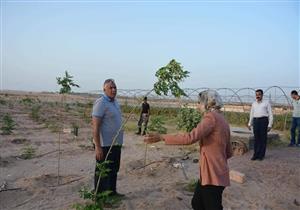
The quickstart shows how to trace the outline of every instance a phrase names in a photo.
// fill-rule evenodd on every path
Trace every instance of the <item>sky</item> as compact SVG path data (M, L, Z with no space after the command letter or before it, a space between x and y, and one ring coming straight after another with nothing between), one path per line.
M189 77L180 86L184 88L198 88L202 87L219 88L266 87L274 85L292 87L300 87L299 48L299 1L156 1L75 1L25 1L1 0L1 90L52 91L58 91L59 87L56 82L56 77L63 76L66 70L73 76L75 82L81 86L72 90L76 92L87 92L102 89L102 85L105 79L114 78L119 89L151 89L156 80L155 73L159 68L165 66L172 58L181 63L183 69L190 72Z

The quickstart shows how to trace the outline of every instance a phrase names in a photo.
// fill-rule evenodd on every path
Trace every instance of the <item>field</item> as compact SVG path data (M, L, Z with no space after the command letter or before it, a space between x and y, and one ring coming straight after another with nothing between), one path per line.
M4 123L3 117L7 115L13 120L10 134L0 135L0 209L72 209L73 204L86 202L78 196L78 191L85 186L92 189L95 163L93 147L91 142L92 136L90 121L90 113L94 97L75 95L66 97L63 105L61 96L56 94L13 92L8 92L0 95L0 111L1 127ZM161 143L147 146L147 154L145 159L146 146L141 136L135 136L138 113L138 109L125 126L125 143L122 149L122 158L118 181L118 188L120 192L126 194L126 198L112 209L161 210L165 209L176 210L191 209L190 201L193 193L189 189L190 184L198 177L199 169L197 161L199 154L199 149L197 145L185 146L166 146ZM271 210L295 210L300 208L299 190L300 186L300 148L286 148L288 136L282 135L282 143L275 145L269 145L266 158L263 162L250 161L252 150L241 156L235 156L229 160L230 169L239 171L246 175L246 182L242 184L231 182L231 186L226 188L223 195L223 203L224 209L231 210ZM172 133L179 132L176 127L176 115L178 110L173 108L165 109L156 108L152 110L154 115L162 115L165 119L168 132ZM247 121L247 114L226 112L226 116L232 125L244 126ZM277 116L275 124L276 132L282 133L282 116ZM61 158L58 178L58 143L60 138L61 144L60 148ZM123 105L124 119L132 107ZM173 167L183 163L184 169ZM78 137L72 132L78 128Z

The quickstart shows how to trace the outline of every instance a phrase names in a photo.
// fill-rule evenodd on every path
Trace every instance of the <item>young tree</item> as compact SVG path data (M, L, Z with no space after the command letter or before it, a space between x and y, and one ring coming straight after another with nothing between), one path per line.
M163 94L166 95L171 91L172 95L178 98L181 96L186 96L186 93L179 87L178 83L183 81L184 79L188 77L189 72L188 71L184 71L180 63L178 62L174 59L172 59L166 66L162 67L157 71L155 75L158 79L158 80L154 85L154 90L156 94L161 95Z
M70 75L69 74L66 70L65 72L65 77L59 77L55 78L57 79L57 84L61 86L60 91L59 93L62 94L66 94L71 93L72 86L73 87L77 87L79 88L80 86L74 83L72 79L74 77Z
M73 76L71 76L66 70L65 72L65 76L63 77L58 77L56 78L57 82L58 85L61 86L60 91L59 93L62 94L61 103L62 103L62 107L64 106L65 94L67 94L71 93L72 87L80 87L80 86L73 82ZM60 157L61 153L60 149L61 145L60 137L61 133L61 128L59 131L59 138L58 153L59 151L58 158L58 186L59 184L60 164ZM62 123L64 127L64 117L62 117ZM60 115L61 117L61 114Z

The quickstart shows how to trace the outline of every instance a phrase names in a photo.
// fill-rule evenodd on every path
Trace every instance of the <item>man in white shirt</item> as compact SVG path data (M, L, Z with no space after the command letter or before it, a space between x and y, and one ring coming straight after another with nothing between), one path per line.
M249 130L251 130L251 126L253 126L254 140L254 152L253 156L250 160L263 160L265 156L267 141L267 134L271 129L273 122L273 116L271 106L269 102L264 100L263 99L263 90L259 89L255 91L256 97L256 101L252 103L252 105L250 113L250 117L248 125Z
M294 91L291 91L292 104L293 108L292 122L291 131L291 140L289 146L296 146L300 147L300 96L299 96L297 91L296 90L292 90ZM298 128L298 130L297 145L295 139L296 128Z

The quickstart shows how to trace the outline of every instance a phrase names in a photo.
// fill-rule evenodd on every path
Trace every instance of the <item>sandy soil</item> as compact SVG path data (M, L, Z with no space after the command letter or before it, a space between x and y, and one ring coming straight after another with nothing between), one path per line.
M92 187L95 162L94 155L90 142L91 130L89 125L80 121L79 136L75 138L72 134L67 133L61 134L61 156L59 186L57 177L58 167L58 144L59 134L51 131L43 124L30 119L27 109L15 102L14 106L0 105L0 117L9 112L17 124L17 126L12 135L0 135L0 209L71 209L72 205L79 202L84 202L79 196L78 190L85 186ZM163 209L178 210L191 209L190 201L193 194L185 190L185 186L193 179L197 179L199 167L194 161L199 156L197 146L166 146L161 143L147 146L146 161L145 155L146 147L141 138L128 131L125 136L125 142L122 152L122 160L118 180L118 190L127 196L116 209L157 210ZM300 148L275 147L267 149L267 155L265 161L249 161L252 151L240 156L235 156L229 160L230 169L240 171L246 175L246 182L242 184L231 182L231 186L226 188L223 195L223 203L224 209L257 210L287 210L300 209L300 200L299 196L300 184ZM22 159L21 153L29 145L36 149L35 157L31 159ZM173 167L173 163L183 163L184 170ZM72 122L73 118L66 118L65 123ZM146 162L147 166L143 167Z

